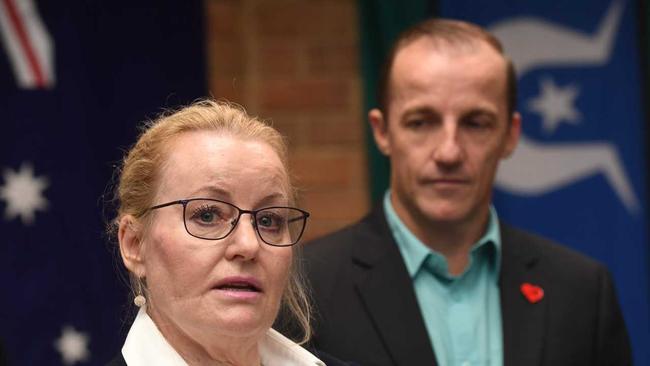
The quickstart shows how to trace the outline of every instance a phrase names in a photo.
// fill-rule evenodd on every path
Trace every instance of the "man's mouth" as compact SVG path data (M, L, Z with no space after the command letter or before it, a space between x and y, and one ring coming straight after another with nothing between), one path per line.
M424 181L429 184L437 184L441 185L450 184L468 184L470 180L463 178L435 178L431 179L425 179Z

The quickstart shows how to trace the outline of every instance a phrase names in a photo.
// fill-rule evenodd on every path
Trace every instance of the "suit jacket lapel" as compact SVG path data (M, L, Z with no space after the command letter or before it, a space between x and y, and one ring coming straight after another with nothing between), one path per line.
M536 303L531 303L523 294L521 290L521 284L528 283L539 286L543 289L548 288L536 266L541 259L539 253L531 252L533 247L525 245L525 251L521 238L517 231L505 225L501 225L502 247L502 263L499 283L502 314L504 349L504 366L529 365L540 365L544 340L546 311L548 302L543 299Z
M386 223L383 211L380 204L367 221L369 228L368 240L356 246L352 259L361 270L356 282L356 289L385 346L392 357L396 365L436 365L435 358L414 292L411 279L405 267L401 255Z

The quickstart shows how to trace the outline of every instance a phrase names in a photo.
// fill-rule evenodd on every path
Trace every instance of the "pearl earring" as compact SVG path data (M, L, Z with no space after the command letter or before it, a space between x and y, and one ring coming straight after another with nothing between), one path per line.
M133 301L134 303L137 307L143 307L146 303L146 299L143 295L142 286L143 288L142 283L140 278L138 278L137 285L137 297L136 295Z
M141 307L146 304L146 299L143 295L139 294L141 295L137 295L134 299L134 303L137 307Z

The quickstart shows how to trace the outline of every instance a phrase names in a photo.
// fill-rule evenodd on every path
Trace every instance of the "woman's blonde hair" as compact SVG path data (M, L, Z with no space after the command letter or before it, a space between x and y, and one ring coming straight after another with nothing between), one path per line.
M166 144L174 137L190 131L215 131L229 136L266 143L276 152L288 174L288 156L286 142L280 133L264 121L248 115L241 106L226 102L204 99L177 110L165 113L154 120L144 123L141 134L133 147L128 151L117 172L119 180L115 189L115 200L117 207L117 215L109 225L109 234L115 237L121 218L129 214L147 224L148 208L152 206L160 172L166 157ZM288 283L282 298L283 313L289 314L302 331L302 337L298 340L301 344L307 342L311 335L311 308L297 254L299 246L295 245ZM143 288L146 292L146 286L141 278L132 273L128 273L132 291L136 293ZM295 203L295 191L289 182L290 205Z

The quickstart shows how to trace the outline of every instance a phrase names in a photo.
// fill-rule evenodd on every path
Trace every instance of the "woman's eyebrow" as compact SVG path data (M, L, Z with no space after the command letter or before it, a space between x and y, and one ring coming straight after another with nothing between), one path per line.
M277 192L265 196L256 202L255 207L259 207L277 205L288 205L288 199L286 194Z
M224 197L230 197L230 191L213 185L206 185L192 192L188 198L198 198L202 197L209 198L215 196Z

